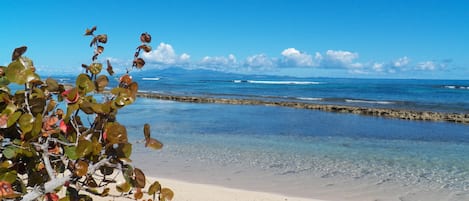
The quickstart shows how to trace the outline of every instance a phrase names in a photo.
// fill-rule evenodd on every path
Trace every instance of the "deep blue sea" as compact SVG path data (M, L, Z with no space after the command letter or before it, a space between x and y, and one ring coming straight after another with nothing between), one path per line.
M183 103L139 98L135 103L120 111L119 121L127 125L130 133L137 133L131 139L140 141L143 122L151 123L153 133L165 144L165 158L180 157L214 164L223 164L219 167L239 167L255 169L270 173L276 177L295 177L299 186L308 186L315 178L352 181L358 183L366 183L377 188L384 183L391 183L410 191L396 193L396 200L416 200L411 197L426 192L442 192L433 200L469 200L469 125L441 122L410 121L299 109L259 106ZM199 72L184 71L184 73L143 73L133 76L142 91L191 96L258 99L366 106L464 113L469 113L469 81L455 80L413 80L379 79L303 78L219 74L212 75ZM301 196L315 196L314 191L306 190ZM139 153L148 154L144 149L134 148Z
M469 112L469 80L427 80L393 79L352 79L330 78L300 78L265 76L211 76L205 77L204 75L187 77L189 76L170 77L163 75L139 75L135 78L139 80L141 90L182 95L233 98L265 99L283 101L297 101L330 104L371 106L372 107L383 107L452 112Z

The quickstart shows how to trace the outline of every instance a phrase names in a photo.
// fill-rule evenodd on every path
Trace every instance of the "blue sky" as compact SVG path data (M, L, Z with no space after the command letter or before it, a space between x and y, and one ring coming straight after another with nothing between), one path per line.
M100 56L100 60L111 59L116 70L122 72L130 65L135 47L139 45L138 37L143 32L149 32L153 37L152 43L153 51L143 56L147 62L146 69L176 66L187 68L200 68L242 73L305 76L390 78L418 78L467 79L469 71L469 1L453 1L363 0L359 1L317 0L269 0L211 0L183 1L179 0L143 1L37 1L5 0L0 2L1 31L0 46L0 65L7 65L10 61L12 49L22 45L28 46L27 56L33 59L39 74L68 73L81 73L81 63L90 63L93 51L88 45L91 38L83 36L85 29L97 25L97 33L108 33L109 40L104 53Z

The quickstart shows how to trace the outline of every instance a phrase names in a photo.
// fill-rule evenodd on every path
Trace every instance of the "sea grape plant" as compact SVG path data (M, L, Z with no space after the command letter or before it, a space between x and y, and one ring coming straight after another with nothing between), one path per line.
M64 85L51 78L42 80L35 70L32 60L24 56L27 46L14 49L11 63L6 67L0 67L0 200L32 200L63 201L92 200L95 196L144 200L171 200L174 194L170 189L164 188L156 181L149 185L143 171L132 165L130 158L133 145L129 142L126 127L118 122L117 114L120 109L134 102L137 96L138 85L128 73L134 68L141 69L145 63L143 59L138 57L141 50L150 51L151 36L147 33L140 34L142 44L137 47L132 67L120 77L118 86L106 90L110 81L107 75L101 74L103 64L97 59L103 52L108 39L106 34L95 34L97 27L86 30L85 35L92 37L90 45L94 50L90 65L82 64L85 73L78 74L73 85ZM150 136L150 125L145 123L143 131L147 147L154 149L161 149L163 144ZM114 72L109 60L106 60L108 76L113 76ZM122 177L123 183L116 183L118 176ZM9 88L13 84L20 89L14 90ZM88 118L88 124L81 119ZM110 190L114 187L115 191Z

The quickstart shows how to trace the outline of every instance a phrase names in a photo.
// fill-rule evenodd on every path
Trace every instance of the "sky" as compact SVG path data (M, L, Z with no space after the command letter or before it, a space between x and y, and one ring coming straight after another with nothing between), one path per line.
M96 34L107 34L109 39L104 52L99 58L102 62L109 58L118 73L130 67L136 47L140 44L139 37L144 31L152 35L152 52L141 55L147 63L143 70L176 67L191 69L198 68L247 74L265 74L307 77L409 78L426 79L467 79L469 75L469 1L439 0L412 1L408 0L219 0L181 0L125 1L121 0L79 1L67 1L1 0L0 5L0 65L8 65L14 48L25 45L29 47L25 55L33 60L40 75L83 73L81 64L90 64L94 49L89 47L91 37L84 35L86 29L97 25Z

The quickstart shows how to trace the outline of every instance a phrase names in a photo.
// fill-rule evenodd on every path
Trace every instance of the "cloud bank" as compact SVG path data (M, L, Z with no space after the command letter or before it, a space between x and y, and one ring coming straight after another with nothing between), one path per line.
M257 72L274 71L277 69L300 68L307 69L326 69L343 70L351 74L369 74L382 75L413 71L435 71L444 70L449 66L452 61L448 60L439 61L435 60L431 61L413 61L407 56L403 56L390 61L360 61L360 56L358 52L343 50L328 50L324 52L318 52L310 53L299 50L293 47L286 48L279 52L278 56L271 57L264 53L255 54L239 60L233 53L225 56L205 56L199 60L194 61L188 53L177 54L173 47L169 44L161 42L158 47L148 53L144 53L143 57L150 65L158 67L165 67L176 66L190 68L200 68L220 71L237 72L245 73L248 72Z

